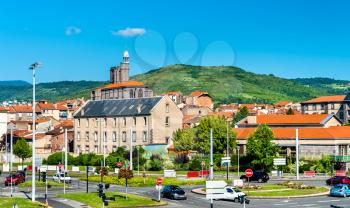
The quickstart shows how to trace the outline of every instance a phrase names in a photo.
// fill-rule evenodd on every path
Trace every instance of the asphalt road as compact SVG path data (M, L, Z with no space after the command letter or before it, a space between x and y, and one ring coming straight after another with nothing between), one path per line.
M248 208L273 208L277 207L290 208L329 208L333 205L345 208L350 208L350 197L347 198L324 196L319 197L297 198L292 198L288 200L282 199L266 200L268 199L250 199L250 204L245 206ZM176 200L162 199L168 202L167 208L185 207L194 208L199 208L210 207L210 201L206 200L205 196L191 193L191 189L198 188L201 186L187 186L182 188L184 188L187 194L187 200ZM158 191L155 190L155 187L129 187L127 192L156 199L158 198ZM67 208L71 207L66 205L65 206L54 198L57 193L63 193L63 188L51 188L49 191L49 203L52 207ZM67 188L67 192L82 192L86 191L86 182L83 181L73 183L71 188ZM243 207L243 205L229 201L223 201L214 201L214 207L224 208L229 207ZM116 191L125 192L125 187L112 185L109 191ZM97 183L89 182L89 192L97 192ZM43 198L45 192L45 188L37 188L37 198ZM324 181L303 181L305 184L324 185ZM271 181L268 183L276 183L276 181ZM4 187L2 183L0 183L0 187ZM24 190L30 190L29 188Z

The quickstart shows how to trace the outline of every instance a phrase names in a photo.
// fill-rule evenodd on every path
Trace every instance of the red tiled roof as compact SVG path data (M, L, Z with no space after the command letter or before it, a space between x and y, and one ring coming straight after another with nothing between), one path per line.
M290 103L292 102L289 101L281 101L277 103L274 105L279 106L285 106L289 104Z
M332 96L323 96L309 100L302 102L303 103L315 103L332 102L339 102L344 101L344 100L346 96L347 95L336 95Z
M49 104L39 103L38 106L40 109L45 110L56 110L56 108L54 104Z
M100 89L103 89L101 90L112 89L124 87L136 87L143 86L145 85L141 82L130 80L132 81L120 82L122 83L111 84L107 85Z
M32 113L32 106L26 105L17 105L15 106L11 106L9 111L13 113ZM36 112L40 112L40 110L37 104L36 106L35 112L36 110Z
M291 115L271 114L269 115L257 115L256 118L256 123L259 124L319 124L330 115L326 114L303 114Z
M191 96L196 97L198 97L202 95L209 95L207 91L202 91L204 92L199 91L195 91L191 93Z
M231 112L208 112L208 116L223 116L227 119L228 118L233 118L233 113Z
M299 128L299 138L302 139L350 139L350 126L336 126L338 127L322 128ZM296 136L296 128L271 128L273 132L276 139L288 139L295 138ZM237 128L233 129L237 134L237 138L240 140L244 140L248 138L255 130L255 128Z

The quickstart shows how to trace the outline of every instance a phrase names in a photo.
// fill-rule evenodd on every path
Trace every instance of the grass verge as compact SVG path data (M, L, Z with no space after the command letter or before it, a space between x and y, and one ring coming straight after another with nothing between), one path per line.
M48 181L48 185L51 185L51 187L63 187L64 185L63 183L59 183L54 181ZM32 181L26 181L26 182L19 184L18 187L31 187L32 185ZM45 187L45 182L40 181L36 181L36 187ZM70 186L66 184L67 187Z
M184 179L180 180L176 178L164 178L163 181L163 185L176 185L180 186L185 185L204 185L206 180L204 179ZM133 178L128 180L128 186L137 187L155 186L157 177L147 177L145 178L137 176ZM117 176L104 176L103 180L105 184L106 183L118 185L125 185L125 179L120 179L119 180ZM100 176L90 176L88 181L99 182L100 182L101 178ZM80 177L80 180L86 180L86 177Z
M292 196L298 196L316 194L326 192L328 191L328 189L324 187L317 187L313 189L294 189L277 191L279 190L271 191L259 191L249 192L249 195L247 191L244 192L249 196L259 197L257 196L265 197L277 197L281 196L285 197Z
M18 197L13 198L9 198L1 197L0 200L0 207L13 207L13 206L16 202L17 206L17 207L34 208L36 208L45 207L45 206L41 204L36 202L34 204L31 200L22 198L16 198Z
M138 207L153 206L157 206L166 205L166 202L160 201L162 202L153 201L152 199L140 196L129 194L127 195L128 199L125 198L126 194L117 192L107 192L106 195L108 197L112 197L112 196L116 197L116 201L110 201L108 207ZM93 207L102 207L102 202L101 198L98 197L98 193L81 193L77 192L75 193L63 194L59 194L56 196L60 197L77 201L90 206Z

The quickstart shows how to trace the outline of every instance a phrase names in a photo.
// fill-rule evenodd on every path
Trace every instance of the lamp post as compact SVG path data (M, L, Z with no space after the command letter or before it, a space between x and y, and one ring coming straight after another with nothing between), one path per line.
M240 146L237 146L237 154L238 168L237 166L238 170L237 168L238 174L238 179L240 176L240 160L239 162L240 158L239 154L240 150Z
M13 168L13 128L11 127L10 145L10 168L11 184L11 198L13 195L13 175L12 177L13 172L12 174Z
M130 165L129 165L131 172L133 169L133 164L132 162L133 158L132 153L133 155L133 140L132 142L133 138L132 139L133 135L133 132L131 127L130 129L130 155L129 153L130 157Z
M299 180L299 129L296 129L296 179Z
M29 68L31 71L32 69L33 83L33 101L32 108L33 112L32 116L33 126L32 130L33 134L32 139L32 200L34 203L35 199L35 193L36 189L35 182L35 164L36 156L35 152L36 148L35 144L36 130L36 122L35 124L36 116L36 110L35 91L35 84L36 86L35 79L35 71L42 65L40 62L36 62L32 64L31 64Z

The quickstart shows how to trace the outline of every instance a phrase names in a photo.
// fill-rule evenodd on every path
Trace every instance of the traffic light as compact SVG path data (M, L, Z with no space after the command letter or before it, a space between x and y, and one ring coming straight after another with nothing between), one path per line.
M47 173L45 172L41 172L41 178L43 182L46 182L47 177Z

